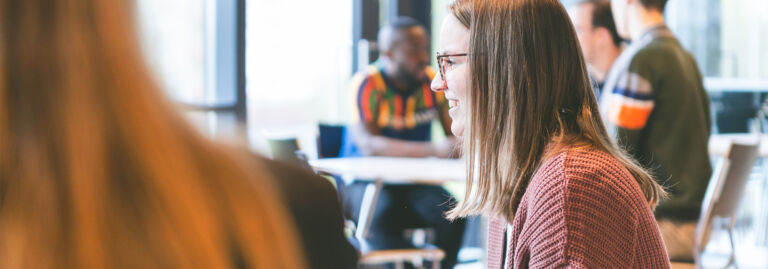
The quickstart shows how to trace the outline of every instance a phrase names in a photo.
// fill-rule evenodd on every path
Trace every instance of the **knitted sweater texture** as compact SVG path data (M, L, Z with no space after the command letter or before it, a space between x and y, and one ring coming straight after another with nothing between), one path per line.
M491 218L488 239L488 268L501 268L505 263L507 268L669 268L670 264L656 221L639 185L622 163L607 153L598 150L582 148L569 148L554 154L544 162L532 178L521 201L511 226L502 218ZM504 242L507 227L512 227L508 239Z

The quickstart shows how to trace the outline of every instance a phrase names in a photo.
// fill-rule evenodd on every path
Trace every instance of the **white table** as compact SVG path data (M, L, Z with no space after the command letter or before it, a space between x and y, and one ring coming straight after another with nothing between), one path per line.
M711 136L709 142L709 154L715 156L724 156L728 150L731 142L736 143L754 144L758 142L758 135L754 134L748 134L719 134ZM759 136L760 147L759 150L759 157L768 157L768 135L764 134Z
M457 159L422 158L376 157L360 157L356 158L329 158L308 161L315 170L338 175L346 178L363 179L371 179L365 190L361 206L357 230L355 236L359 239L365 239L369 230L379 193L384 183L393 184L433 184L440 185L445 182L454 181L465 181L465 164L463 160Z
M384 157L358 157L354 158L327 158L308 161L315 170L342 176L346 179L369 179L373 181L366 187L363 197L359 218L358 228L355 236L362 239L367 235L374 211L377 198L383 184L429 184L440 185L446 182L456 181L460 182L465 180L466 171L464 161L460 159L419 158ZM711 135L709 143L709 154L715 156L722 156L726 154L731 142L740 143L756 143L758 135L753 134L728 134L724 135ZM760 157L768 157L768 135L761 135Z

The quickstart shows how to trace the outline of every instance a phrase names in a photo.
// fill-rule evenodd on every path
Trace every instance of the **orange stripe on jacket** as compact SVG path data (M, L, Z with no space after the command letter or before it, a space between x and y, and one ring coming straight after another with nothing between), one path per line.
M633 130L638 130L644 128L650 115L652 111L652 107L637 107L622 105L617 106L616 114L612 118L613 123L618 126L622 128Z

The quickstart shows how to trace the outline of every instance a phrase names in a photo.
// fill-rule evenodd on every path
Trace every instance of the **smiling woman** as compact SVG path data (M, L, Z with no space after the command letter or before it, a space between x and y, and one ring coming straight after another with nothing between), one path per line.
M458 0L449 6L450 13L442 23L437 61L442 72L431 82L432 91L442 91L451 102L452 131L464 140L464 154L467 159L467 189L464 200L448 215L450 219L476 214L490 215L488 268L569 267L601 268L668 267L669 263L652 211L663 192L649 174L613 145L602 123L573 27L562 5L556 0L481 1L477 0Z

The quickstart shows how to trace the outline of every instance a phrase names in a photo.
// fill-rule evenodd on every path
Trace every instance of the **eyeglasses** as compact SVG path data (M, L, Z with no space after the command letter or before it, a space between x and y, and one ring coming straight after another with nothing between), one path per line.
M467 56L468 54L469 53L448 54L440 54L438 51L436 54L436 60L438 64L438 67L442 80L445 81L445 73L446 67L447 65L451 65L453 63L448 63L448 58L446 57L452 57Z

